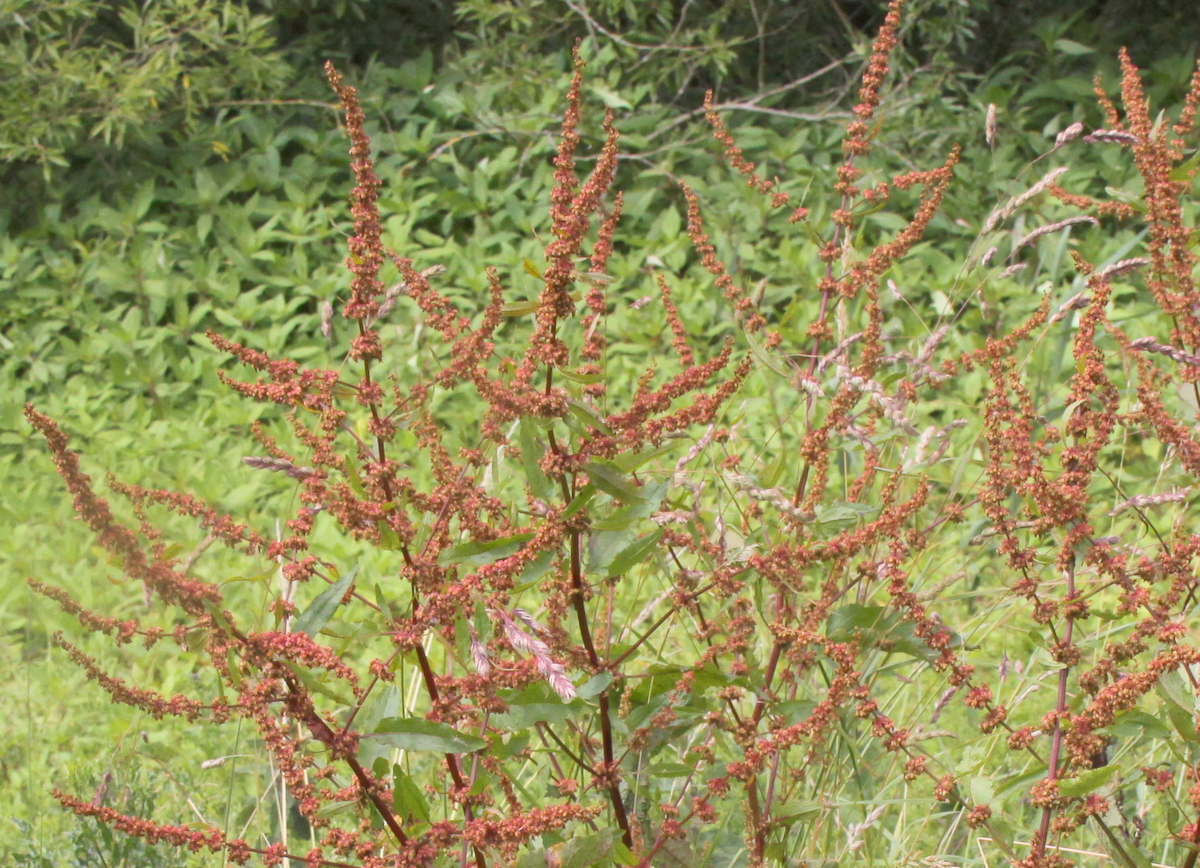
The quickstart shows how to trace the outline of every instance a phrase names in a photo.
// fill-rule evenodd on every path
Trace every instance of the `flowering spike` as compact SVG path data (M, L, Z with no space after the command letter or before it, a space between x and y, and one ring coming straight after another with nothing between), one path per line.
M343 315L349 319L365 320L378 315L378 297L384 290L377 276L384 258L380 239L381 229L377 201L380 182L375 173L370 148L370 140L364 129L365 120L355 87L343 84L343 78L330 61L324 67L330 84L343 105L347 131L351 140L351 168L357 182L351 196L354 235L349 239L347 266L354 276L351 285L351 296L343 309ZM361 347L356 358L368 358Z

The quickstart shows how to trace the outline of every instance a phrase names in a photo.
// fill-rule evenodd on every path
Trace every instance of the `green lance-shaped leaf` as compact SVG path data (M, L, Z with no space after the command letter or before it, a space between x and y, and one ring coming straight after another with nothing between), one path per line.
M576 690L576 695L579 699L588 700L594 698L606 690L613 681L613 675L608 672L600 672L593 676Z
M595 460L587 463L584 468L588 475L591 482L597 488L625 503L643 499L637 485L623 473L613 464L599 460Z
M353 582L358 571L358 566L356 565L348 574L321 592L305 611L295 620L294 631L304 633L314 638L327 624Z
M461 733L445 724L415 718L385 718L376 725L374 732L366 733L363 737L373 739L394 748L409 751L433 751L446 754L469 753L488 746L484 739Z
M521 459L526 483L534 496L548 502L554 498L557 492L552 482L545 476L538 463L539 458L543 455L546 449L539 439L537 429L533 422L527 418L520 421L518 434Z
M639 538L616 554L612 561L608 564L607 571L610 576L617 575L622 575L652 555L656 549L664 533L663 529L659 529Z
M392 765L393 777L392 783L393 791L393 806L397 813L410 825L417 822L428 823L432 820L426 799L420 787L397 765Z
M1188 696L1181 676L1176 672L1168 672L1161 676L1155 686L1156 693L1164 700L1163 705L1172 724L1183 739L1194 743L1198 741L1193 718L1194 704Z
M439 563L446 565L453 564L463 564L470 567L477 567L492 563L515 554L534 537L534 533L524 533L498 539L485 541L472 541L452 546L442 551L439 557Z
M522 731L539 723L562 724L583 709L560 703L528 703L530 704L511 705L508 712L492 715L488 721L499 729L514 732Z
M1060 794L1069 798L1077 798L1092 792L1107 783L1117 771L1118 767L1114 765L1110 765L1082 772L1074 778L1058 780L1058 787Z
M847 604L832 611L827 621L827 635L835 641L847 641L860 631L871 633L886 629L889 613L885 607L859 604Z
M515 863L516 868L542 868L547 865L557 865L561 868L586 868L599 864L611 864L615 861L619 864L634 864L618 857L615 848L620 844L618 831L609 829L592 835L574 837L570 840L556 844L546 849L529 852Z

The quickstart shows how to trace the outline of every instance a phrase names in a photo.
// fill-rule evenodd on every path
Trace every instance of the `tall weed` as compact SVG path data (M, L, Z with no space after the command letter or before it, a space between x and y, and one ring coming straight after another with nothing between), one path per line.
M59 425L29 404L24 414L45 438L82 518L113 561L154 602L148 619L109 617L45 582L30 583L93 632L148 647L173 644L196 665L196 689L172 694L125 681L60 632L53 639L111 698L153 716L255 728L270 757L278 810L293 802L303 823L244 838L232 822L181 823L129 815L100 796L55 791L62 805L126 834L244 863L329 865L808 864L855 860L895 865L948 858L1058 867L1073 853L1130 865L1194 865L1200 839L1200 755L1194 701L1200 649L1191 636L1198 537L1185 521L1197 471L1200 349L1190 195L1197 157L1185 158L1200 98L1199 71L1177 120L1153 116L1132 61L1123 53L1120 105L1098 88L1104 128L1069 128L1035 165L1040 178L965 226L938 217L962 155L955 146L935 168L893 174L873 147L902 9L894 0L876 39L842 147L833 203L807 202L748 162L710 99L708 118L731 166L786 229L793 270L747 286L759 243L785 236L771 224L732 253L749 264L732 269L706 227L700 196L683 182L680 227L721 300L708 324L684 321L675 277L655 268L656 296L628 297L620 257L619 135L610 110L588 175L577 173L585 77L577 54L556 154L543 259L510 276L487 268L478 304L383 245L376 170L357 92L327 70L345 111L354 180L349 292L321 326L346 351L339 368L304 367L211 332L207 339L255 373L223 381L245 397L287 409L279 425L256 426L248 467L295 480L292 516L271 536L239 522L190 495L109 480L133 510L136 532L98 495ZM1100 196L1074 180L1068 156L1096 149L1128 149L1141 187ZM954 286L922 289L917 274L931 237L967 238ZM1144 239L1104 261L1090 262L1072 242L1110 220L1144 225ZM166 513L195 518L208 536L191 554L169 545L154 519ZM245 553L250 565L234 577L204 569L211 542ZM655 343L652 364L627 377L621 343L632 334Z

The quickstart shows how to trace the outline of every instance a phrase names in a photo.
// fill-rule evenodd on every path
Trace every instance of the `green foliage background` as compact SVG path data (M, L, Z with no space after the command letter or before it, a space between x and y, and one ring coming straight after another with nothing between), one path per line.
M0 522L0 627L0 856L21 866L180 864L62 815L47 792L55 785L89 793L109 775L132 810L187 816L186 795L217 786L200 761L239 754L247 792L261 792L269 775L249 743L206 743L198 731L157 729L129 709L111 707L46 641L71 621L24 587L27 575L62 585L84 603L117 614L141 609L140 589L118 588L70 510L48 460L19 417L27 400L63 423L97 477L111 469L126 480L193 491L270 532L283 483L241 467L248 425L272 411L233 399L216 379L224 360L202 337L208 327L272 353L325 363L330 351L319 329L319 306L346 292L347 146L319 64L332 58L362 92L383 179L384 243L424 266L446 266L438 280L469 307L486 286L483 268L494 264L511 286L537 289L524 270L545 236L554 143L572 43L579 37L589 64L587 100L615 110L625 155L616 187L627 192L614 278L628 299L652 294L655 269L674 274L675 297L693 334L716 344L734 328L682 232L680 178L700 193L713 242L742 284L763 283L764 309L798 321L819 268L810 238L776 225L724 164L696 108L710 87L740 145L813 211L812 223L823 225L854 83L883 10L867 0L819 3L634 0L336 0L206 3L201 0L0 0L0 173L6 194L0 202ZM969 246L995 203L1041 176L1027 164L1073 121L1102 125L1091 95L1093 73L1113 87L1117 46L1128 43L1157 106L1174 106L1186 89L1200 40L1187 2L996 2L992 0L913 0L880 134L877 169L933 167L954 141L966 147L957 182L927 241L893 278L950 314L965 294L958 277ZM1065 248L1045 257L1040 271L989 289L973 325L981 334L1019 320L1037 306L1033 287L1071 275ZM658 317L637 317L626 307L610 320L610 341L632 379L670 339ZM1125 160L1091 155L1072 166L1093 192L1132 183ZM151 673L164 691L186 690L194 674L154 655L128 658L130 681ZM762 381L750 381L739 404L749 424L769 425L788 410ZM1119 230L1082 241L1093 262L1115 261L1134 239ZM410 350L411 372L430 362L400 313L388 338ZM977 374L962 381L944 415L969 412L983 385ZM1000 139L993 153L982 142L986 104L1000 107ZM882 212L864 222L864 244L898 227ZM276 830L287 811L234 819ZM898 328L918 336L926 326L897 305ZM125 659L97 641L83 647L109 661ZM593 154L600 134L594 117L583 130Z

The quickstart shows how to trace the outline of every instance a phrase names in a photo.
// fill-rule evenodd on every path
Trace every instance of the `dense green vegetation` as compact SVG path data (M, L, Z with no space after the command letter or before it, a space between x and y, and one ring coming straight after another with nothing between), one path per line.
M681 180L697 191L714 246L739 283L760 289L762 308L790 341L802 342L822 266L807 230L780 221L724 162L698 107L708 87L746 155L825 225L837 204L831 189L853 93L883 11L874 3L697 3L538 0L419 3L283 0L226 4L0 0L0 64L8 84L0 100L0 171L7 194L0 206L0 466L4 481L0 671L0 856L20 866L177 865L181 855L122 839L60 811L48 790L106 791L129 812L199 820L227 787L226 820L270 837L289 813L266 797L273 773L249 730L216 742L202 727L159 728L138 711L109 705L48 639L75 621L26 589L27 576L66 587L85 605L128 618L145 612L141 589L116 584L119 574L75 519L48 458L20 414L26 400L61 423L92 474L194 492L272 536L292 487L241 466L251 422L279 423L275 409L232 399L216 374L228 364L203 335L208 328L273 354L334 367L341 360L322 331L322 305L346 297L347 192L353 184L339 114L318 66L331 57L361 90L380 175L384 244L424 267L441 266L440 289L471 311L487 293L486 265L496 267L509 288L536 299L563 93L576 37L589 66L584 99L614 111L624 154L615 184L626 196L619 245L609 270L622 299L607 324L614 382L630 383L671 345L662 317L641 317L631 301L656 295L655 273L671 274L673 296L698 348L740 333L686 235ZM974 350L978 337L1005 334L1031 314L1048 286L1054 309L1080 290L1068 253L1105 265L1129 256L1141 230L1109 224L1047 239L1035 267L1003 280L964 279L964 264L983 255L982 223L995 206L1063 162L1035 161L1072 122L1102 127L1091 77L1117 88L1116 48L1128 41L1153 105L1176 112L1194 68L1198 39L1186 4L1038 3L926 0L909 8L867 176L940 165L953 142L965 148L945 205L923 242L890 276L905 292L883 301L897 339L926 336L928 311L957 324L954 350ZM1114 148L1070 152L1070 190L1135 202L1142 191L1127 155ZM730 418L755 443L796 409L765 361L731 404ZM120 661L131 684L151 678L165 694L185 690L199 677L166 652L124 657L93 636L81 648ZM964 572L964 605L986 609L992 589L961 544L982 528L964 526L944 542L948 554L931 571L944 578ZM437 362L403 306L383 331L408 383ZM1048 413L1063 414L1061 384L1072 364L1066 339L1031 349ZM976 414L986 381L979 371L962 375L952 394L922 409L935 421ZM1116 289L1117 320L1137 338L1153 308L1129 286ZM861 216L855 245L867 249L904 225L891 209ZM746 460L769 488L787 468L765 453ZM582 126L584 167L604 139L594 110ZM996 146L983 140L987 104L999 107ZM1163 455L1147 452L1129 473L1149 475ZM1057 202L1038 202L1045 222L1071 213ZM325 542L349 562L363 555L331 536ZM446 418L465 409L448 395L433 405ZM171 526L195 546L202 536L180 520ZM208 774L220 756L241 776ZM916 197L897 196L895 213L910 213ZM211 551L204 562L219 570L227 556Z

